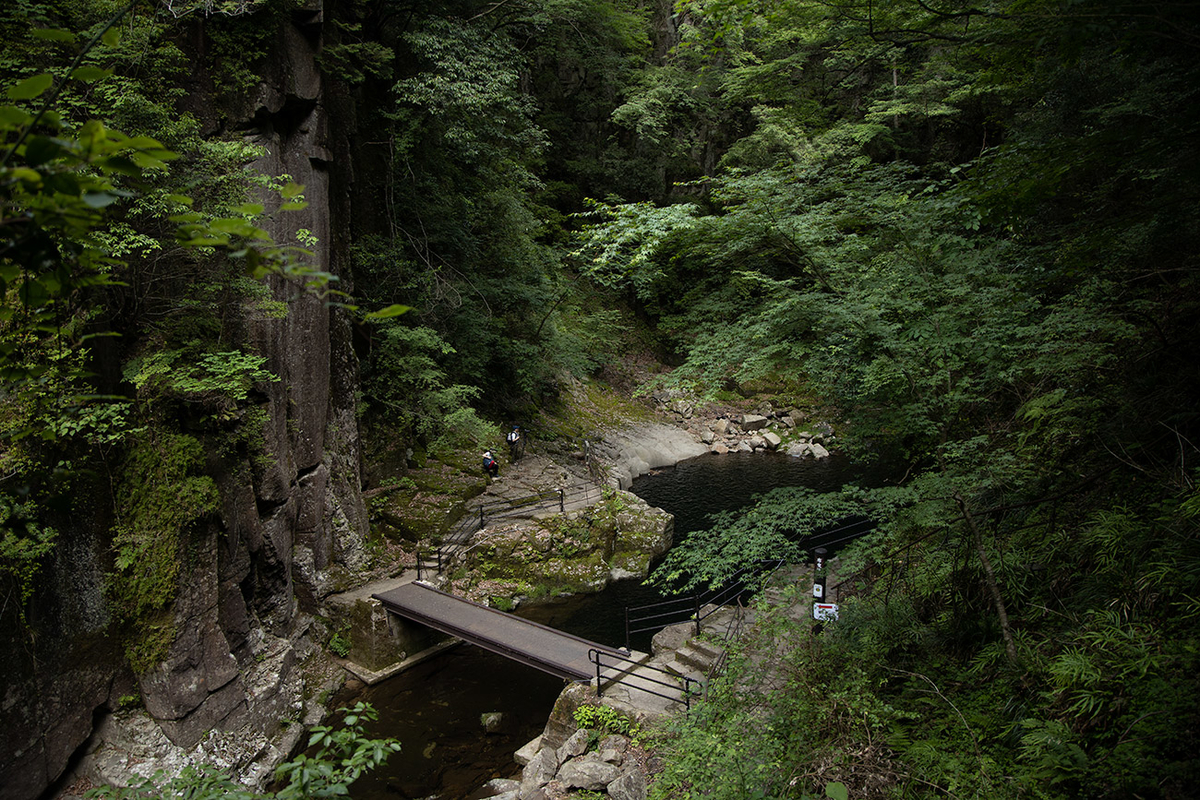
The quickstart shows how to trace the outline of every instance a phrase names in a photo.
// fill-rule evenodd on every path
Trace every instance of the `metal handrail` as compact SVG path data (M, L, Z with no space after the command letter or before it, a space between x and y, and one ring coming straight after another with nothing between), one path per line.
M721 638L721 643L726 644L740 637L742 626L745 619L746 606L742 605L739 597L735 620L735 624L726 630L725 634ZM704 687L706 696L711 681L723 671L728 660L728 649L723 647L719 656L710 666L706 674L706 681Z
M589 661L596 665L596 678L597 696L602 698L602 657L613 659L613 663L606 666L615 667L621 664L629 664L639 668L670 676L671 681L665 681L643 674L638 675L639 679L660 686L680 690L680 698L622 680L623 675L628 675L632 670L626 670L610 682L616 684L623 684L630 688L672 701L683 700L686 709L690 710L690 698L701 693L692 686L702 686L701 681L685 676L679 676L667 670L640 662L630 656L617 655L607 651L591 648L588 652Z
M662 622L665 618L676 622L695 620L696 634L700 634L701 622L733 598L740 598L747 588L744 578L748 572L755 571L763 578L779 568L784 562L780 560L761 561L743 568L736 573L721 587L694 593L690 596L673 598L658 602L634 607L626 607L626 633L625 650L631 649L631 635L662 628L672 622ZM677 608L659 613L638 615L635 613L672 605ZM645 627L632 627L655 619L655 624ZM715 606L710 612L704 612L703 608L710 605ZM770 565L766 570L763 565ZM687 609L681 606L686 603Z
M542 504L545 500L557 499L560 513L565 513L566 497L566 488L557 488L517 498L481 503L478 507L478 513L465 514L455 523L437 548L438 554L438 574L443 570L443 552L447 545L462 545L486 525L486 518L500 518L506 515L502 512L498 513L493 510L499 508L511 511L526 509L530 506ZM586 498L591 496L590 487L582 487ZM418 578L422 572L418 562Z
M502 499L481 503L476 507L482 511L488 511L495 508L520 508L554 497L561 497L564 492L563 488L546 490L530 495L516 498Z
M840 602L842 587L847 584L877 574L900 553L910 550L913 546L943 532L942 529L938 528L892 551L879 559L872 559L868 565L828 588L828 591L833 593L835 602Z
M423 571L428 573L429 567L426 563L426 557L430 551L422 551L418 549L416 552L416 558L417 580L421 582L424 578ZM436 565L436 570L435 575L441 573L443 566L442 550L440 547L433 550L433 560Z

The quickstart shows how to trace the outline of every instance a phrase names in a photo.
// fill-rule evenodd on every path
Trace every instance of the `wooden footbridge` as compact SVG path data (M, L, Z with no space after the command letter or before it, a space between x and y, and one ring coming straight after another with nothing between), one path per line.
M624 660L628 655L624 651L586 640L525 619L454 596L419 582L412 582L372 596L381 602L388 611L543 671L570 680L587 680L596 675L596 657L588 654L598 651Z

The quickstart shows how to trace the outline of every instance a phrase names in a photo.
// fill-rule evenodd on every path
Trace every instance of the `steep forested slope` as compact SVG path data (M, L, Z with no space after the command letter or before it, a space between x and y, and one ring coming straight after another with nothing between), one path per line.
M1178 5L1118 3L850 3L697 3L678 60L699 59L727 117L748 113L755 122L687 205L598 204L583 250L592 275L658 309L687 359L672 381L711 392L747 381L795 382L837 404L847 419L854 449L896 463L897 486L830 497L776 492L743 520L726 520L664 565L663 579L720 577L751 556L799 553L795 535L865 512L881 524L847 561L868 593L844 605L842 619L818 640L781 631L781 694L733 693L690 724L660 789L668 796L801 796L837 780L858 795L1191 796L1197 789L1195 688L1197 558L1197 302L1197 22ZM717 737L726 756L697 760Z
M782 493L670 561L664 572L711 578L751 553L796 553L788 534L868 512L880 527L846 564L872 585L819 640L781 628L787 687L764 705L733 693L696 720L658 786L666 795L799 796L841 779L856 793L1186 796L1194 791L1197 558L1195 293L1200 173L1199 28L1188 5L1091 0L985 2L699 0L671 6L633 0L136 2L19 0L0 12L3 141L0 360L5 370L0 455L0 615L18 697L59 699L13 703L9 770L36 788L53 781L99 712L137 695L179 742L242 719L243 677L263 656L261 635L289 642L301 617L370 561L363 486L414 459L488 441L498 423L552 404L562 374L588 374L631 345L616 308L632 308L679 365L666 381L704 394L767 387L806 393L841 410L851 448L898 465L896 486L829 497ZM728 759L709 759L705 736L721 738Z

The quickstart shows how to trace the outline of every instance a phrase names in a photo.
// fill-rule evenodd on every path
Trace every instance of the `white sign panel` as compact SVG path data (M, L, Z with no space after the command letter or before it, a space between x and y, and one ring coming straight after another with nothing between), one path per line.
M813 618L822 621L831 621L838 619L838 608L837 604L829 603L813 603Z

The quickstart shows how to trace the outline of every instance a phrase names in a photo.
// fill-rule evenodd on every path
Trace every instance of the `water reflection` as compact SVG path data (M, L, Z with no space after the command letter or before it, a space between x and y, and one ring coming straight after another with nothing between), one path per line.
M384 767L359 779L351 790L355 800L392 800L436 796L445 800L465 797L493 777L513 777L519 770L512 753L541 732L554 702L564 685L563 680L473 646L461 645L382 683L346 695L337 705L344 706L362 700L373 704L381 718L367 731L371 736L396 738L402 745L401 753L393 754ZM480 716L493 711L504 715L498 732L485 732Z
M443 800L461 800L492 777L516 775L513 752L540 732L564 683L559 679L466 644L380 684L345 696L338 704L347 706L360 699L374 704L381 717L369 734L398 738L404 748L382 769L357 781L352 789L355 800L375 800L437 796ZM858 476L857 467L840 455L819 461L758 453L700 457L637 479L631 490L643 499L676 515L676 543L692 531L708 528L711 514L745 507L757 495L775 488L805 486L821 491L832 491ZM625 644L624 609L661 599L657 591L634 580L616 583L600 594L577 597L553 605L521 610L522 615L605 644L620 646ZM487 734L479 716L492 710L507 714L508 721L501 733ZM648 649L650 633L633 638L634 648Z

